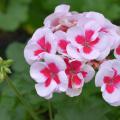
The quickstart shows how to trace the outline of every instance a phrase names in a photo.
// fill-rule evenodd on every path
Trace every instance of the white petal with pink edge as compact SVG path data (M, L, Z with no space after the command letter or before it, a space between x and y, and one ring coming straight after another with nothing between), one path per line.
M43 75L40 71L44 69L45 67L46 69L46 67L45 63L40 62L36 62L32 64L30 68L30 75L32 79L33 79L38 83L42 83L46 81L47 80L46 76Z
M82 50L84 49L80 49L81 53L80 53L83 58L88 60L92 60L97 58L101 55L100 54L99 50L93 48L90 52L91 53L86 53Z
M112 77L114 75L114 71L112 69L102 68L104 69L101 68L97 73L95 79L95 83L96 87L101 87L104 83L104 77L107 76Z
M91 66L87 64L85 64L82 69L82 72L86 72L86 75L85 76L83 75L85 82L86 83L93 79L94 75L95 75L95 71L92 66Z
M68 90L66 92L67 95L71 97L79 96L81 94L82 90L82 88L78 89L72 89L68 88Z
M113 103L118 102L116 101L120 101L120 88L115 88L114 91L115 92L109 93L105 90L106 91L103 91L102 95L105 101L112 104Z
M54 12L57 13L61 13L59 12L64 13L68 13L70 9L70 6L65 4L61 4L63 5L59 5L56 7Z
M35 88L37 92L38 95L42 97L47 97L47 99L51 98L51 94L53 94L53 93L57 87L57 85L55 81L53 80L51 80L51 82L49 86L47 87L46 88L45 84L39 84L41 83L35 84Z
M62 91L63 92L67 90L68 86L68 80L65 72L63 71L62 71L58 73L58 76L60 80L60 83L58 87L59 91Z
M43 56L44 52L38 55L35 55L34 53L35 51L40 49L40 46L36 44L32 44L34 43L26 45L25 49L24 50L24 55L25 59L27 62L27 63L31 65L32 63L39 60L43 58Z
M51 30L49 28L43 27L42 28L38 28L34 33L31 39L31 42L35 43L34 42L36 43L40 38L41 38L49 33L53 34L52 33Z

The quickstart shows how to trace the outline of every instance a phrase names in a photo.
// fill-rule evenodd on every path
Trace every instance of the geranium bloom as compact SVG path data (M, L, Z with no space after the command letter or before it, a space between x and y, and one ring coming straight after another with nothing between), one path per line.
M118 44L118 45L114 51L114 54L116 58L120 59L120 44Z
M97 22L101 27L99 31L101 33L109 37L109 41L111 44L111 49L114 49L118 43L119 41L119 36L117 32L119 28L117 28L119 27L113 24L101 14L97 12L84 12L83 15L85 18L83 19L87 18L87 22L88 21L92 20ZM80 22L81 24L81 21Z
M63 59L60 57L56 55L48 54L47 53L45 54L44 55L45 64L44 62L37 62L33 63L30 69L30 74L33 79L37 82L35 86L37 92L39 96L41 96L47 98L47 99L52 97L53 92L57 92L66 91L68 83L66 74L65 73L66 65Z
M104 99L110 104L116 106L120 105L120 60L120 32L119 27L114 25L101 14L96 12L85 12L81 13L69 11L71 6L63 4L56 7L53 13L46 17L44 21L44 26L40 28L35 31L32 37L28 42L24 50L24 55L27 62L31 65L30 69L30 73L31 77L35 80L36 84L35 83L35 88L39 96L49 99L52 98L53 93L56 92L58 93L65 92L67 95L72 97L80 95L82 91L83 85L88 82L94 77L95 73L94 69L99 69L95 79L95 83L97 87L101 87L102 94ZM110 52L114 49L114 56L119 60L112 60L106 61L106 56L108 60Z
M90 81L93 77L95 73L94 69L89 65L84 64L77 60L70 61L69 59L65 58L65 60L67 67L65 71L68 78L68 88L66 92L67 95L71 96L71 97L80 95L80 93L81 93L84 82L86 82Z
M108 37L104 35L99 33L99 31L101 28L96 22L92 21L88 22L83 26L85 27L79 27L81 26L75 27L73 27L68 30L67 35L67 39L70 40L72 46L70 47L72 48L68 48L68 54L69 54L74 58L78 59L79 57L80 56L84 58L85 59L90 60L98 58L100 55L101 57L101 52L103 52L106 48L110 47L109 37L107 38ZM70 52L70 51L74 51L74 53L72 56ZM105 54L104 56L106 56ZM70 49L72 50L69 50Z
M35 61L37 60L41 60L43 57L44 53L48 52L47 53L55 54L56 52L57 42L55 40L55 36L51 31L50 29L46 28L40 28L36 30L32 37L29 41L26 47L25 46L24 54L26 61L30 64L31 64Z
M60 5L56 7L54 13L45 18L44 23L45 27L48 27L49 28L54 32L58 30L61 30L65 32L69 29L67 28L69 28L77 24L78 19L80 16L80 15L74 12L69 12L70 6L68 5L63 5L65 4L61 5Z
M101 87L102 95L105 100L105 101L114 106L119 106L120 104L120 61L115 59L116 60L111 60L103 62L103 64L101 64L100 68L96 75L95 82L95 83L97 87Z

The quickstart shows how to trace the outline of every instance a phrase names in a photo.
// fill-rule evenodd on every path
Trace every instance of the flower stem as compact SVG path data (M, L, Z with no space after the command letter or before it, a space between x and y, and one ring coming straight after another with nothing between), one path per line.
M15 86L9 78L6 79L6 80L11 89L13 90L18 98L24 106L31 116L32 116L33 120L39 120L39 119L36 114L32 109L30 105L28 104L29 103L25 101L23 97Z
M52 110L51 103L52 102L48 101L49 112L49 116L50 120L53 120L52 114Z

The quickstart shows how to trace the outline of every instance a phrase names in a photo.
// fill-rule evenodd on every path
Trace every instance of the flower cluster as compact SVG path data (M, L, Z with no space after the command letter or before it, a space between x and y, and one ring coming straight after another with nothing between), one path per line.
M92 80L95 74L95 66L98 62L97 69L99 66L99 70L95 78L95 82L96 86L101 87L101 89L103 94L103 98L112 105L120 105L119 85L120 81L120 41L119 28L114 25L101 14L96 12L83 12L85 13L71 12L69 10L71 6L63 4L56 7L53 13L46 17L44 21L44 26L36 30L31 38L28 42L25 48L24 53L25 58L27 62L31 65L30 70L30 74L32 78L36 81L35 88L39 96L49 99L52 98L54 92L60 93L64 92L71 97L80 95L84 84ZM117 59L108 61L107 60L110 54L114 49L114 55Z

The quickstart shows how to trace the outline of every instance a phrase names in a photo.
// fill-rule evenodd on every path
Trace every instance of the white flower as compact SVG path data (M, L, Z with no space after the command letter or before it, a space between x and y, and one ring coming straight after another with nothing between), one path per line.
M50 98L47 96L52 96L53 92L59 92L57 91L61 92L66 91L68 83L66 74L65 73L66 65L63 59L60 57L56 55L48 54L46 53L44 56L45 63L41 62L37 62L33 63L30 69L30 74L33 79L37 82L35 86L37 92L39 96L47 98Z
M116 60L111 60L103 62L103 64L101 65L99 70L97 74L96 73L95 83L97 87L101 87L102 95L105 101L114 106L120 106L120 61L115 59Z
M68 47L67 51L69 55L73 58L77 59L81 58L85 59L90 60L96 59L100 57L105 58L108 54L110 51L110 45L111 45L109 41L109 36L105 35L101 33L99 33L99 30L102 28L97 23L93 21L90 21L85 24L84 23L84 27L80 27L80 26L70 28L67 33L67 40L70 40L71 43L71 47ZM102 52L106 50L107 47L109 51L105 52L107 53L102 54ZM71 55L71 51L74 51L73 55L72 53Z
M82 86L83 88L84 83L90 81L93 77L95 73L94 69L89 65L85 64L84 64L81 62L77 60L70 61L69 59L65 58L65 60L67 67L65 71L68 79L68 89L66 90L66 94L71 97L77 96L80 95L80 94L82 90Z
M51 31L50 29L46 28L40 28L36 30L32 37L28 42L28 43L25 48L24 53L25 58L28 63L31 64L36 61L43 59L43 55L46 53L56 54L54 53L56 53L57 42L55 40L55 36Z

